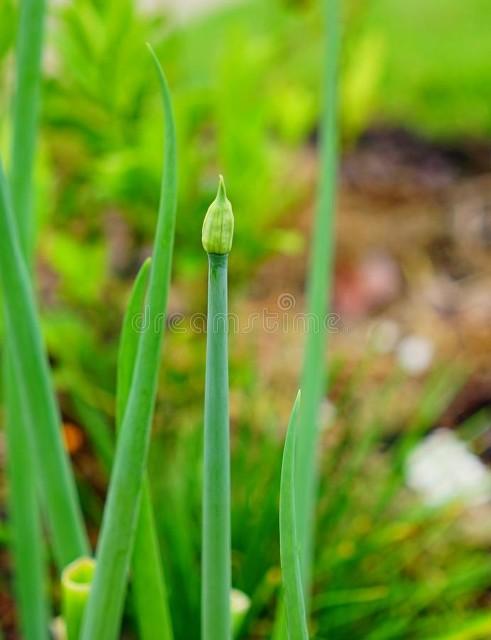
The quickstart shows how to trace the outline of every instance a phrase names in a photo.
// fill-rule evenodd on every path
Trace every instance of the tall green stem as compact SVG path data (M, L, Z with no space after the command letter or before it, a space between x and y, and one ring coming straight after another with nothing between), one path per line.
M32 216L34 158L35 158L40 92L41 61L44 26L45 0L23 0L20 4L20 19L17 42L16 61L16 84L13 105L13 115L10 179L13 207L17 219L20 242L24 255L30 257L31 253L33 231Z
M14 582L19 613L20 629L25 640L48 640L48 608L46 594L44 556L38 497L36 490L36 475L34 465L35 460L26 429L27 416L25 414L21 395L15 381L10 358L4 357L4 385L6 436L8 449L7 468L9 487L9 515L11 551L14 562Z
M28 418L29 436L36 459L39 483L51 530L56 560L62 568L75 558L87 552L88 545L76 493L74 481L60 435L60 421L39 325L33 290L26 263L21 253L6 180L0 164L0 283L2 291L8 339L15 380L19 382L18 390Z
M20 385L9 357L8 344L3 361L4 371L4 394L6 413L6 438L8 454L8 475L12 552L15 568L15 582L22 635L27 640L40 640L48 637L47 606L44 579L44 563L38 499L32 445L29 441L27 419L19 389ZM24 255L29 262L31 252L28 239L32 234L32 180L36 142L45 4L44 0L26 0L20 4L20 17L18 30L15 73L15 90L13 103L11 161L10 182L18 233Z
M209 254L208 304L205 401L204 438L203 534L202 549L202 640L229 640L231 635L230 600L231 577L230 502L230 462L229 439L228 374L227 276L228 255Z
M310 323L306 341L301 382L302 398L298 439L296 507L302 571L307 604L308 608L313 550L315 507L318 482L318 468L317 459L319 424L319 406L325 390L326 369L325 365L326 323L331 286L333 253L333 227L337 165L337 94L338 54L340 43L340 0L326 0L326 41L324 90L325 90L321 143L320 179L316 212L312 237L312 244L307 293L307 314L315 321Z

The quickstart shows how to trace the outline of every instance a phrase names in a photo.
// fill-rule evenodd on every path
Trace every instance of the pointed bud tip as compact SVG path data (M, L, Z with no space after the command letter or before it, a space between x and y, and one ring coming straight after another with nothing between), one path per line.
M224 179L222 174L220 174L219 177L219 182L217 192L216 200L223 203L226 202L227 198L226 189Z

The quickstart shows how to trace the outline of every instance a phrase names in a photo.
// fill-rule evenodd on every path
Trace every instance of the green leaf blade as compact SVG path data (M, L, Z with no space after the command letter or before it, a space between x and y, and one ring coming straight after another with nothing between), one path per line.
M299 543L297 532L295 480L295 455L298 417L300 406L300 391L296 399L290 418L286 437L281 474L280 499L280 550L283 586L287 619L288 637L292 640L308 640L307 623L300 562Z
M132 383L121 427L97 553L96 573L85 616L82 631L82 640L111 640L117 636L121 618L131 553L133 545L148 450L156 390L162 340L162 314L166 312L170 282L177 196L176 137L170 94L165 77L155 55L151 51L157 69L161 88L164 114L165 136L163 175L153 261L151 269L148 293L148 308L149 324L140 337Z
M34 458L27 432L27 419L24 414L22 399L16 386L9 359L5 357L4 364L5 379L4 386L6 413L6 435L8 447L7 467L9 486L9 520L11 535L11 551L14 559L15 575L15 589L20 615L20 627L23 637L27 640L48 640L48 607L45 586L45 563L38 497L36 493L36 470L31 464Z
M309 324L304 353L301 381L302 403L300 414L297 465L297 500L298 534L302 552L302 569L307 607L309 602L314 532L314 515L318 481L317 457L319 426L319 408L324 392L326 376L325 355L327 332L326 318L329 311L334 245L334 214L337 167L337 85L340 39L340 0L325 0L326 28L324 95L324 106L321 129L321 167L307 286L307 316L316 320Z
M73 559L87 552L88 544L78 503L74 481L61 437L59 416L42 339L40 332L33 290L26 265L21 252L5 176L0 165L0 277L9 343L11 351L14 375L20 383L20 389L29 419L30 436L40 473L40 485L52 534L55 554L59 566L63 567Z
M162 640L173 640L172 624L168 604L167 589L162 564L149 485L149 478L145 476L132 558L132 592L141 640L153 640L157 628ZM121 425L129 396L141 332L146 318L145 302L150 270L151 260L147 258L139 271L133 287L124 318L118 357L118 370L116 404L117 426Z
M122 423L129 396L138 348L140 332L145 329L145 312L144 307L150 273L151 261L149 257L142 265L135 280L124 316L121 334L117 365L116 419L116 425L119 430Z
M45 561L40 516L40 508L34 454L28 431L28 417L24 409L20 389L21 383L15 377L7 335L4 359L4 391L7 455L7 471L9 491L9 515L11 535L11 550L14 566L14 582L18 605L20 629L25 640L46 640L48 636L48 606L45 585ZM32 234L32 213L33 171L35 156L41 73L41 60L45 15L45 0L26 0L21 3L19 24L17 36L15 75L15 90L12 115L12 139L10 180L16 216L16 225L25 257L30 258L29 251Z
M19 239L24 255L30 257L32 247L33 233L32 217L34 164L37 138L42 50L46 5L45 0L24 0L20 5L20 21L17 41L16 62L16 84L14 98L10 178L13 207L17 220Z

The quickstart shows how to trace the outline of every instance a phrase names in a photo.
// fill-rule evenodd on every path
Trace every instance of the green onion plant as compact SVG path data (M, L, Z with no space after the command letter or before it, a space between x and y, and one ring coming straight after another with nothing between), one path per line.
M119 351L116 403L117 440L114 454L107 433L101 449L106 467L113 466L95 559L91 556L74 481L61 438L60 416L51 382L29 268L33 238L32 211L34 161L44 14L44 0L26 0L22 5L19 31L10 182L0 166L0 278L7 339L5 379L14 550L18 569L18 588L23 632L27 640L48 638L48 617L44 591L43 549L39 513L46 514L55 558L61 574L62 612L68 640L115 640L119 635L128 580L141 639L173 639L173 627L149 481L146 471L163 336L162 314L166 315L170 284L177 203L176 134L169 88L155 53L150 49L158 74L163 106L165 137L161 190L153 257L140 268L125 315ZM234 217L221 175L216 198L206 213L201 240L208 257L208 299L203 454L201 627L203 640L229 640L241 628L251 604L246 597L235 612L231 576L231 507L228 355L228 258L233 242ZM324 390L324 333L312 331L307 337L302 378L302 403L299 394L293 408L284 449L280 491L280 553L289 637L293 640L308 638L307 615L315 498L318 407ZM321 176L308 287L308 311L322 321L327 308L332 257L332 227L336 158L336 75L339 38L339 0L327 1L328 36L325 117L323 122ZM134 321L145 306L148 323L139 332ZM25 460L29 467L20 471Z
M208 299L204 431L202 550L202 640L227 640L231 639L232 625L230 610L231 577L230 490L229 411L228 358L228 294L227 289L228 255L232 247L234 220L231 204L227 198L224 181L220 175L217 197L207 211L202 230L202 244L208 255Z

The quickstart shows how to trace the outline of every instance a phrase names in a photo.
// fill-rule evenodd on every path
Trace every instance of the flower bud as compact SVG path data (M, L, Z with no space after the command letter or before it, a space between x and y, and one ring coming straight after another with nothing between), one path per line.
M234 218L231 204L227 197L223 178L220 174L217 196L210 206L205 217L202 230L202 243L206 252L210 254L227 254L231 251L233 237L234 225Z

